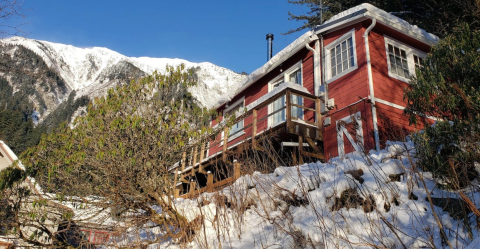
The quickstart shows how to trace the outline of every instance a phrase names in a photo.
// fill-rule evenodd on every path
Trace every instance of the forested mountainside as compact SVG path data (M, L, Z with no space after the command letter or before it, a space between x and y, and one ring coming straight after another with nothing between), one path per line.
M176 66L183 63L188 68L194 68L199 84L190 90L193 96L197 99L199 104L210 108L229 98L239 86L238 82L242 81L246 76L207 62L195 63L180 59L156 58L133 58L127 57L106 48L79 48L67 45L16 37L0 40L0 139L8 143L15 153L20 153L28 147L37 144L41 134L49 131L65 121L71 122L73 117L81 114L92 98L102 96L106 93L108 89L119 84L124 84L147 75L155 71L164 72L167 65Z

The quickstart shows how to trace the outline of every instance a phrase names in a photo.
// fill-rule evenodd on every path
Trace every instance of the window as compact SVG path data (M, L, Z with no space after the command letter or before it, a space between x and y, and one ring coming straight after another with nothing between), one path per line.
M424 63L425 53L419 51L395 40L389 37L385 37L385 42L387 57L389 76L406 82L408 83L411 77L411 76L415 75L415 71L417 68L421 68L423 63Z
M413 56L414 58L415 69L422 68L424 63L424 58L423 58L419 56L414 54Z
M390 66L391 73L401 76L401 77L410 78L410 74L407 60L407 56L406 51L390 44L388 44L388 52L389 56Z
M295 83L303 86L302 69L302 62L300 61L294 65L271 81L269 85L269 92L278 87L283 83L288 82ZM269 114L275 113L269 117L269 127L274 126L286 120L285 99L285 95L282 95L269 105ZM292 107L292 118L303 118L303 109L296 107ZM291 99L292 103L299 105L303 105L303 98L293 95L292 94Z
M242 114L244 110L244 98L242 98L234 103L230 106L224 111L224 116L228 118L228 117L233 116L233 115L238 116ZM231 135L237 133L241 130L242 130L244 125L244 121L243 119L233 124L229 129L229 135Z
M356 31L352 30L330 44L326 46L326 82L329 83L350 72L357 68L356 56L355 35L354 37L355 32Z

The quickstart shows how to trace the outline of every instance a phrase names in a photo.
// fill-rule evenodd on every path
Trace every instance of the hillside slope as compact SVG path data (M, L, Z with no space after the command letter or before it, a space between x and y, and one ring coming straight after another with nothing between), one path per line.
M217 193L206 193L195 199L177 199L177 208L191 220L203 216L204 220L192 243L187 244L188 248L353 248L449 248L441 238L438 222L442 224L448 239L453 248L476 248L480 245L479 230L477 220L461 199L458 192L442 189L432 177L431 173L417 171L414 165L414 148L412 143L389 142L387 149L367 155L349 154L342 160L336 157L328 163L313 163L290 167L280 167L270 174L256 173L239 178L234 184ZM480 205L480 195L475 181L473 186L462 191L478 208ZM185 248L174 241L167 241L160 244L152 245L148 248Z

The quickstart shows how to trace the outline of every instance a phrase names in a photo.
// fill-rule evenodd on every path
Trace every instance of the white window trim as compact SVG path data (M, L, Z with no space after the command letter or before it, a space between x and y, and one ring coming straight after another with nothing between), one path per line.
M325 52L325 79L326 77L325 83L328 84L336 80L357 69L358 68L357 53L356 48L355 29L353 29L343 35L342 36L326 46L324 50ZM343 41L349 38L350 37L352 37L352 42L354 57L354 66L353 66L337 75L333 77L331 75L331 59L330 54L331 56L330 50L337 45Z
M238 100L225 109L223 111L223 116L225 121L226 113L229 112L233 108L238 105L238 104L243 103L243 107L244 107L241 111L237 111L234 115L238 117L244 113L245 105L245 97L242 97L242 98ZM233 136L230 136L227 141L229 142L234 139L239 137L245 133L244 129L243 131L237 133ZM223 146L224 136L224 131L222 131L221 136L221 142L219 146ZM244 126L244 119L242 119L241 122L242 122L242 126Z
M300 69L302 74L300 85L303 86L303 65L302 61L300 61L295 64L280 74L268 83L268 90L269 92L273 90L273 85L281 79L283 78L284 83L285 82L289 82L289 80L287 80L289 75L298 69Z
M390 37L385 35L384 37L385 43L385 50L388 68L388 75L391 77L407 83L409 83L411 79L411 78L402 77L402 76L395 74L391 72L391 67L388 49L388 44L390 44L397 47L402 49L405 50L407 57L408 68L410 76L414 76L415 74L415 65L413 55L416 55L421 58L426 58L426 53L423 52L410 46L403 43Z
M268 92L270 92L274 89L273 85L283 78L283 82L282 84L286 82L290 82L287 80L289 75L299 69L300 69L302 75L300 85L303 86L303 65L302 61L300 61L295 64L283 72L273 79L268 83ZM271 128L275 126L279 124L273 124L273 116L269 116L268 119L268 127ZM268 114L272 113L273 112L273 108L271 104L269 104L268 107Z

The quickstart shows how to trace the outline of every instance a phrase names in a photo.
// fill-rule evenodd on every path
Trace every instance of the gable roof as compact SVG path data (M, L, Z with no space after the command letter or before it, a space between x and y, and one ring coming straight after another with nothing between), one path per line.
M370 4L365 3L352 8L351 8L336 15L331 18L322 25L317 26L314 30L306 32L278 53L262 66L247 76L243 81L238 83L242 86L235 91L235 96L253 84L301 49L305 47L305 44L317 39L317 35L332 30L341 28L346 25L368 19L377 19L378 22L388 26L428 45L433 45L440 41L438 37L425 31L415 25L411 25L406 21L374 6ZM217 108L229 101L226 101L215 107Z
M434 45L440 40L436 35L429 33L415 25L412 25L406 21L394 15L367 3L363 3L363 4L353 7L334 16L327 21L322 25L317 26L314 30L316 34L322 33L354 21L360 21L363 19L376 19L377 21L413 38L429 45Z

